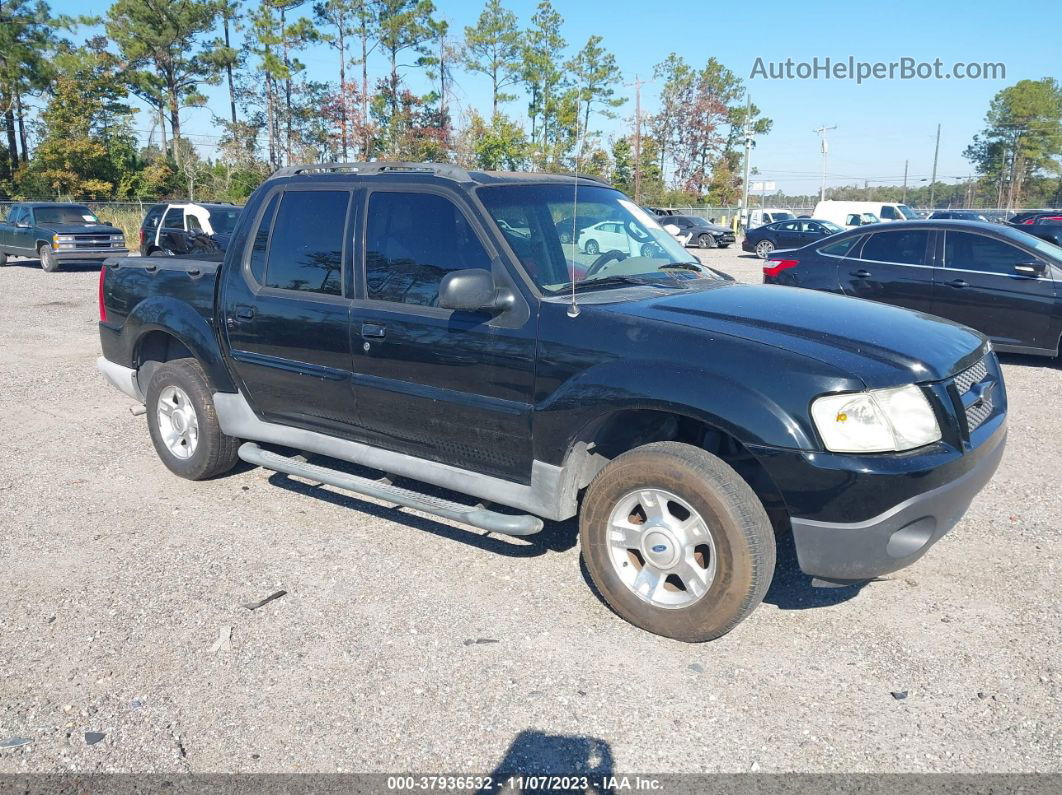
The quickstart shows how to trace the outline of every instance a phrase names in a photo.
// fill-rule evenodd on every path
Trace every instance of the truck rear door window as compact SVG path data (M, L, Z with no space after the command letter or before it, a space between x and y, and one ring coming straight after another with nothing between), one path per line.
M182 230L184 229L184 212L183 208L176 207L172 207L167 210L163 220L163 228Z
M273 224L273 234L269 242L264 283L267 287L332 295L342 295L342 253L350 193L346 191L288 191L283 196Z

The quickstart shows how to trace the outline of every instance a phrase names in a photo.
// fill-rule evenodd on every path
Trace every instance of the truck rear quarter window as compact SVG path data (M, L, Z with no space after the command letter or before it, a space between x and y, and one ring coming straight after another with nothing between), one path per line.
M260 284L264 284L265 265L272 224L280 194L278 193L272 196L262 216L254 238L249 264L249 268L254 281Z
M472 268L489 269L491 260L462 212L448 198L429 193L375 192L369 198L365 267L367 294L370 299L435 307L442 278L449 271Z
M343 244L350 193L346 191L288 191L281 198L267 252L264 285L280 289L338 295L342 293L342 262Z

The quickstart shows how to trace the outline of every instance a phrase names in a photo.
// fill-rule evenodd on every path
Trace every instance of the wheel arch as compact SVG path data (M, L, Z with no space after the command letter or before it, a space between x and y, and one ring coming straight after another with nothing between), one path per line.
M660 406L618 409L596 417L582 426L573 437L564 460L564 470L573 494L581 493L607 464L621 454L653 442L673 441L691 445L717 456L733 468L749 485L764 506L776 531L788 529L789 521L784 499L770 474L745 444L718 419L690 409Z
M133 340L131 348L131 366L138 371L138 379L146 389L152 369L165 362L181 358L194 358L199 363L214 391L235 392L236 388L229 373L212 326L190 305L185 302L159 297L146 299L136 306L125 322L123 334L130 334Z

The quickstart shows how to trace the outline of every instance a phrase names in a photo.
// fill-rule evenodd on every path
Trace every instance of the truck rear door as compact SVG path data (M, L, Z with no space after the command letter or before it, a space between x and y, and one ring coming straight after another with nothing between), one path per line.
M243 252L231 251L225 270L219 308L235 373L253 408L268 420L333 433L348 434L355 419L354 395L351 386L351 358L349 328L349 306L345 284L352 253L348 224L351 189L332 184L327 191L305 186L279 186L263 199Z

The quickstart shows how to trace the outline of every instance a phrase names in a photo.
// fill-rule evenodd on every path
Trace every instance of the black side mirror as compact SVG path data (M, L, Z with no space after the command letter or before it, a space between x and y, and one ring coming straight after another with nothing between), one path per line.
M493 278L489 270L475 268L452 271L444 276L440 284L438 299L438 304L441 308L470 312L485 311L495 315L500 313L511 307L515 298L509 288L495 288Z
M1038 277L1043 276L1046 271L1046 264L1040 261L1032 261L1027 263L1016 264L1013 268L1016 273L1020 275L1032 277Z

